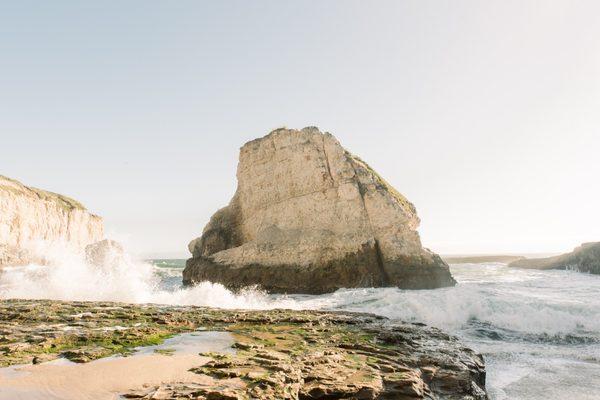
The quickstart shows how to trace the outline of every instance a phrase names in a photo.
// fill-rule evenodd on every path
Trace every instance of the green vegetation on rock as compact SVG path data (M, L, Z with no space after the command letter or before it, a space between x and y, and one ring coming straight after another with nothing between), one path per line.
M282 400L352 398L360 399L407 398L485 399L485 375L482 358L464 347L455 339L437 330L418 325L397 323L391 324L386 319L372 315L351 313L283 310L253 311L94 302L73 302L21 300L0 300L0 359L3 366L32 362L37 363L64 357L76 362L87 362L114 354L129 354L135 347L158 344L171 335L196 330L227 331L234 337L233 354L205 353L206 362L191 370L205 376L204 383L190 382L165 383L155 387L132 388L123 397L150 399L159 394L165 398L231 399L261 399ZM168 348L155 350L159 355L173 354Z
M398 202L402 207L404 209L413 214L416 214L416 209L413 203L412 203L403 195L399 192L380 175L367 163L359 157L347 151L346 152L347 156L351 158L355 162L365 169L375 178L378 185L382 188L390 193Z
M44 190L26 186L16 180L0 175L0 190L6 191L16 195L31 196L36 196L41 200L55 203L58 207L67 211L75 209L85 210L85 207L79 202L69 197L56 193Z

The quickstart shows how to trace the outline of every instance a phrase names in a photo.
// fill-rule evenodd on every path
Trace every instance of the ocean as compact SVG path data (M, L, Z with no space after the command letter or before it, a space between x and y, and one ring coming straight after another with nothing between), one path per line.
M450 268L459 285L452 288L412 291L389 288L347 289L324 295L270 295L251 288L235 295L220 285L204 283L191 288L183 288L180 281L185 260L169 260L127 261L111 268L90 267L76 256L68 256L52 268L39 266L9 267L0 276L0 298L38 298L76 300L109 300L130 302L213 306L211 307L260 309L277 308L343 310L375 313L389 318L421 322L437 327L461 338L463 343L484 355L487 371L487 390L493 400L544 399L564 399L583 400L600 399L600 276L567 271L544 271L511 269L501 263L455 264Z

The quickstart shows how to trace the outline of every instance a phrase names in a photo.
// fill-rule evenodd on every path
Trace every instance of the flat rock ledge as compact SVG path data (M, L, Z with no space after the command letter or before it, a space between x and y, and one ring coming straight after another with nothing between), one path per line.
M85 362L117 353L127 354L136 346L160 343L163 339L178 333L195 330L228 331L234 336L235 354L207 353L209 361L191 371L209 377L206 384L180 382L164 383L159 386L135 388L121 395L126 398L151 399L384 399L488 399L485 390L485 369L482 357L462 345L457 339L438 330L419 324L395 322L374 315L338 312L297 311L285 310L253 311L150 305L138 305L104 302L69 302L34 300L0 300L0 364L4 366L27 363L37 363L64 357L76 362Z

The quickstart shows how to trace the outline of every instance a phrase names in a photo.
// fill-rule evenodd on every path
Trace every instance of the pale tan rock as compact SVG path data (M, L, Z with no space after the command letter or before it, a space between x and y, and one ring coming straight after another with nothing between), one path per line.
M90 213L78 202L65 196L26 186L15 180L0 175L0 265L19 265L33 262L38 263L45 261L44 255L36 251L41 243L43 246L58 244L77 251L82 251L87 245L103 238L103 225L102 218Z
M114 269L126 264L125 251L121 244L113 240L107 239L86 246L85 253L86 260L89 264L100 267L105 267Z
M310 127L300 130L278 129L264 137L247 143L241 148L237 174L238 188L229 205L215 213L199 238L188 245L193 255L184 272L184 282L191 283L207 280L222 283L233 289L256 284L272 292L323 293L346 287L397 286L405 288L433 288L455 284L447 265L435 254L423 248L417 230L419 220L414 206L386 182L363 161L346 151L330 133L321 133L317 128Z

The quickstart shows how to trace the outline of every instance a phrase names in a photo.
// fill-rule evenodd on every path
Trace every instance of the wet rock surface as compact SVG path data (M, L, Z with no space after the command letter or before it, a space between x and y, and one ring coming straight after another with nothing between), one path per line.
M191 371L211 378L206 383L188 382L172 382L150 387L134 388L122 395L127 398L159 399L485 399L485 370L482 357L462 346L458 340L436 329L417 324L394 322L373 315L338 312L298 311L285 310L252 311L149 305L137 305L103 302L72 302L21 300L0 300L0 365L5 366L32 362L37 363L63 357L78 362L85 362L114 354L127 354L136 346L155 344L172 335L193 330L227 331L233 335L235 353L204 353L209 360Z
M86 262L92 265L99 267L117 268L120 265L125 265L125 252L121 244L113 240L107 239L86 246L85 253Z

